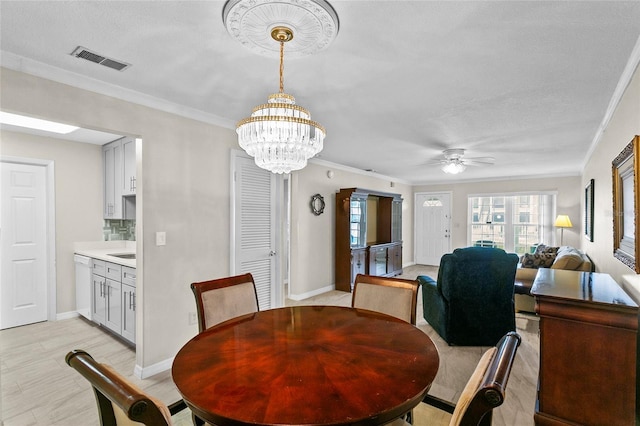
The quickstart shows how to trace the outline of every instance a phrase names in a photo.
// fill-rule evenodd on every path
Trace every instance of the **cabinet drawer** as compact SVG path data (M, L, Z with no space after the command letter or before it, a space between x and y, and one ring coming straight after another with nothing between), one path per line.
M120 282L121 281L122 267L121 265L116 264L108 262L105 262L105 271L106 275L105 276L110 279Z
M125 284L135 287L136 283L136 269L130 267L122 266L122 283Z
M105 277L106 269L106 265L105 267L106 262L101 260L93 259L92 260L92 273L100 276Z

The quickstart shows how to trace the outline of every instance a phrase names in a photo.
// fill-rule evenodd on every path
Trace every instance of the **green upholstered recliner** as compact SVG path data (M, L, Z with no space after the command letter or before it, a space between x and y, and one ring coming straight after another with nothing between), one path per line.
M514 282L518 258L517 254L507 253L503 249L483 247L469 247L455 250L441 258L437 282L428 276L417 276L422 287L423 313L425 319L449 345L484 346L494 346L508 331L515 331Z

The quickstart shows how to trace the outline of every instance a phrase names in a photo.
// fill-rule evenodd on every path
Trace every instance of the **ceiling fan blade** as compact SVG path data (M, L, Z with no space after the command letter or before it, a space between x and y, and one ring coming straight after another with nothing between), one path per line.
M480 166L493 165L494 163L494 159L489 157L485 158L463 159L462 161L465 165L476 166Z

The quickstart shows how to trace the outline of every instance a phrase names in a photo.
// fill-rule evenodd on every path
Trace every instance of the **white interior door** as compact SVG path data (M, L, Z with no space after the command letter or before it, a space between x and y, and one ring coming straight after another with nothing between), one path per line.
M442 255L451 251L451 231L450 233L451 221L450 201L451 195L448 193L417 193L415 201L416 257L416 263L426 265L439 265Z
M277 249L277 225L276 176L272 173L256 166L253 159L239 154L232 154L234 161L233 191L234 221L232 240L232 275L247 273L252 273L256 285L260 310L269 309L278 306L281 299L277 269L279 256Z
M42 166L4 162L0 162L1 174L1 218L0 247L2 251L2 269L0 275L0 329L18 326L47 320L48 310L47 299L47 233L46 168Z

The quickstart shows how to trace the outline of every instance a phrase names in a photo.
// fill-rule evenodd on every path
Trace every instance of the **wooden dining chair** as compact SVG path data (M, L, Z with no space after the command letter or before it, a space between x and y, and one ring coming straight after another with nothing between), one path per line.
M484 353L471 377L467 383L456 405L455 404L430 395L425 396L423 402L436 408L452 414L449 426L491 426L493 409L504 403L507 384L515 357L517 349L521 342L521 336L515 332L509 332L500 340L496 346L491 348ZM406 426L404 419L399 419L386 426Z
M96 399L101 426L117 426L139 424L154 426L172 426L171 416L187 408L184 401L180 400L168 406L140 389L121 375L108 365L96 362L92 356L83 350L73 350L66 355L65 359L67 364L76 370L89 381L93 388Z
M259 311L258 298L254 280L251 273L190 284L196 300L199 331L201 332L217 324L239 316Z
M416 315L417 297L419 285L418 280L411 280L389 277L384 277L358 274L355 279L351 307L370 310L393 316L415 325L416 323Z

